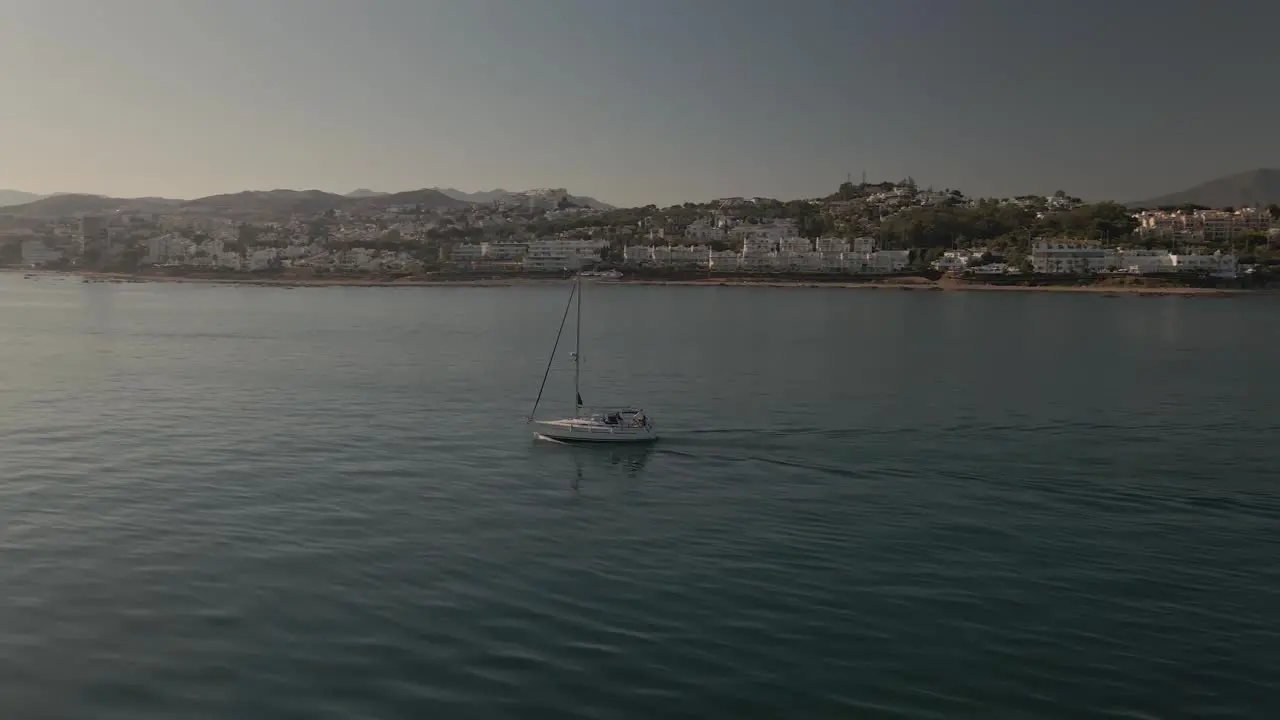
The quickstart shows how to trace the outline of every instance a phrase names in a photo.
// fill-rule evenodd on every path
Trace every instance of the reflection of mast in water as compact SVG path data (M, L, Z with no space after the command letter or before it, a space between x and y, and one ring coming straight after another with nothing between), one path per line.
M568 454L572 459L574 471L570 486L575 491L579 490L588 470L591 470L598 479L605 479L608 475L616 478L619 470L629 476L639 476L644 472L651 454L654 450L651 445L633 446L616 446L605 448L588 446L571 448Z
M647 446L639 448L633 448L629 450L614 449L610 458L611 464L624 466L630 475L637 475L644 470L653 447Z

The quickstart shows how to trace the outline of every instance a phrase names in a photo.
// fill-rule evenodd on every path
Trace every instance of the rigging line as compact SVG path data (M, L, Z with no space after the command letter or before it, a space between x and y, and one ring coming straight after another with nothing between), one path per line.
M581 345L582 307L581 294L582 283L581 272L579 272L575 286L577 294L575 330L574 376L575 402L575 417L579 412L583 404L580 393Z
M556 350L558 346L569 311L572 306L573 300L577 290L576 284L571 290L568 302L567 302L551 355L549 359L539 391L532 410L527 419L527 423L532 421L537 408L544 391L551 367L554 361Z

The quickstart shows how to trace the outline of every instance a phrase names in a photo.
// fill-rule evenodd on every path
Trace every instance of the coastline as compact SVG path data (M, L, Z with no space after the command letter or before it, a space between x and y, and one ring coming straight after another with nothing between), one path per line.
M1047 284L1033 285L982 283L944 277L938 280L915 276L887 278L882 280L827 280L763 276L758 278L728 277L675 278L645 277L590 281L604 285L625 285L731 287L811 288L948 292L1035 292L1080 293L1116 296L1176 296L1209 297L1270 296L1280 295L1280 288L1220 288L1123 282L1127 277L1111 283L1106 279L1088 284ZM412 276L400 277L258 277L235 273L213 273L177 276L142 273L122 273L79 271L51 271L4 267L1 271L35 277L67 276L79 277L88 282L123 283L163 283L291 288L314 287L369 287L392 288L431 287L504 287L566 282L564 277L508 276L471 277L461 276L435 277Z

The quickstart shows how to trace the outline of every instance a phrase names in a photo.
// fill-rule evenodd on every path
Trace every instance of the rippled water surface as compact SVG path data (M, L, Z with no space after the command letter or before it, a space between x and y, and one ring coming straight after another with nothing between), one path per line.
M643 403L667 435L651 450L580 449L533 441L524 425L566 297L566 287L392 289L98 285L0 274L0 716L18 718L261 718L1236 717L1280 717L1280 306L1275 301L794 289L590 287L584 317L584 399ZM569 366L560 361L549 382L546 413L563 412L571 397Z

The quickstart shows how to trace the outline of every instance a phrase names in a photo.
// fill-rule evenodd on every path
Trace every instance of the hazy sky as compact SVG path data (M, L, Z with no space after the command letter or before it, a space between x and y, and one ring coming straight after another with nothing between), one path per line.
M734 195L797 197L830 192L848 174L962 189L972 194L1049 193L1060 188L1088 198L1136 199L1256 167L1280 166L1278 2L946 0L50 0L0 0L0 188L186 197L246 189L294 188L399 190L440 185L467 190L561 186L617 204L669 203Z

